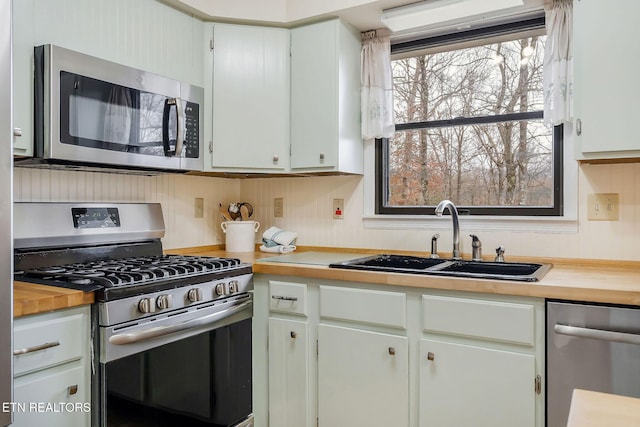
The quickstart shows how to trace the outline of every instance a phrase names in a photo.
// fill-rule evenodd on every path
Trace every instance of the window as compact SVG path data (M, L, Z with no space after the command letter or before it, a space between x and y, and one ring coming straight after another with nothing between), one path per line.
M377 141L376 152L376 214L430 214L441 199L451 199L462 213L474 215L533 215L562 216L562 125L551 129L543 125L542 71L544 51L544 17L510 24L392 45L392 59L396 132L393 138Z

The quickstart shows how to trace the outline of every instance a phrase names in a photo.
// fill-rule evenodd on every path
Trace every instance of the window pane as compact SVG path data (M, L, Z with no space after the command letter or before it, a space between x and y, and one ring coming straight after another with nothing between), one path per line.
M553 129L546 128L540 120L518 121L422 129L397 132L388 144L388 196L385 206L433 206L443 199L450 199L459 206L511 206L515 207L530 206L553 206L554 173L553 168Z
M400 59L393 61L394 90L396 123L406 123L448 119L461 116L469 117L543 110L542 89L542 70L545 36L535 36L515 40Z

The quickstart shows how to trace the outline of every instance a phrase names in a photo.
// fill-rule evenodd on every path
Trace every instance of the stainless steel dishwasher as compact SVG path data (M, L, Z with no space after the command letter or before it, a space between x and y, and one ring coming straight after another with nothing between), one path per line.
M554 301L548 301L547 306L547 362L547 390L546 395L547 427L566 427L573 389L577 388L636 397L640 397L640 307L600 305Z

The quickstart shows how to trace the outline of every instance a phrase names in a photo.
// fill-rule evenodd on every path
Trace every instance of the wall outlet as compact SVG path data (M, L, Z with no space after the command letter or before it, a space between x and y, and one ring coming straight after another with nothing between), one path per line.
M336 219L343 219L344 211L344 199L333 199L333 218Z
M204 216L204 199L202 198L195 198L194 203L194 218L203 218Z
M591 221L595 220L608 221L619 221L619 194L615 193L599 193L597 194L589 194L587 202L588 204L587 215L587 219Z
M283 198L274 198L274 205L273 216L276 217L283 217L284 215L284 211Z

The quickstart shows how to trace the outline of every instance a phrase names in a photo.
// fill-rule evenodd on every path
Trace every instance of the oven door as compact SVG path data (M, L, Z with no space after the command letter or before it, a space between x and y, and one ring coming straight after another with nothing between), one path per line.
M202 153L200 129L203 90L180 82L54 46L36 47L36 81L43 81L43 109L48 108L48 114L42 113L43 124L39 124L41 115L36 110L36 126L48 130L48 134L43 134L42 153L37 153L45 158L81 162L168 169L187 169L202 170ZM36 146L41 146L37 139Z
M252 300L241 297L225 303L207 304L197 310L190 310L167 317L119 327L101 328L101 361L99 369L100 426L194 426L223 427L252 425L252 369L251 358Z

